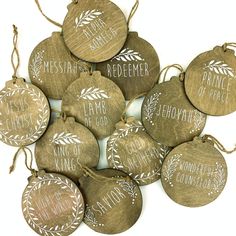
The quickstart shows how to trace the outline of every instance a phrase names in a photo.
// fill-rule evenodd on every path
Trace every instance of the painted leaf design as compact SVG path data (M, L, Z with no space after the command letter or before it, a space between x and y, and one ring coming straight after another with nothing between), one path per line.
M123 190L129 194L132 199L133 197L133 202L137 196L136 193L136 186L132 181L128 181L122 180L117 182L120 186L121 186Z
M43 60L44 54L44 50L40 51L35 54L34 60L33 58L31 65L30 63L30 68L33 78L37 80L41 83L42 83L42 81L40 77L40 71L42 67Z
M195 114L193 118L194 123L194 127L193 130L190 131L190 133L196 132L200 130L202 126L205 121L206 118L204 116L201 112L197 111L195 111Z
M86 223L91 224L94 226L97 226L98 225L98 221L96 220L94 212L92 211L90 207L86 207L85 216L84 214L84 219Z
M211 72L215 72L216 74L227 75L233 77L234 77L234 71L229 65L222 61L212 60L208 63L209 64L205 66L205 69L209 69Z
M77 100L83 99L86 100L92 100L90 101L94 100L103 99L108 99L109 97L105 91L98 88L92 87L88 88L90 89L83 89L80 94L80 95L77 96Z
M113 60L126 62L133 61L143 61L145 60L141 57L140 53L134 51L134 50L127 48L124 49L116 56L112 59L113 62Z
M177 154L173 156L168 160L167 159L167 163L164 164L162 172L165 180L166 181L171 185L172 188L173 186L172 179L175 172L179 163L180 159L182 155L183 154Z
M162 93L157 93L153 94L149 99L148 98L145 105L144 106L144 115L145 119L151 123L152 124L153 124L152 119L158 103L159 102L159 98L161 94Z
M101 11L94 9L93 10L83 11L79 17L76 17L75 21L76 27L76 28L85 26L86 25L90 24L90 22L97 18L99 15L104 14Z
M77 135L71 134L73 133L67 133L63 132L59 134L57 133L54 135L51 141L52 143L61 145L76 144L80 144L81 142Z

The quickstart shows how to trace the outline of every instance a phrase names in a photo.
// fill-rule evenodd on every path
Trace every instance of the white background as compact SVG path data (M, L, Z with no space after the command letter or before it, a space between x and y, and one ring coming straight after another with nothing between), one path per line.
M156 48L160 58L162 68L167 65L174 63L178 63L186 67L194 57L200 53L211 49L216 45L221 45L226 42L236 41L235 13L236 7L236 0L199 0L195 1L191 0L140 0L140 6L131 23L130 29L136 31ZM159 181L142 189L144 202L142 215L137 223L126 232L119 235L123 236L129 236L133 235L140 236L145 234L154 235L197 236L202 235L212 235L217 236L226 235L230 236L236 234L235 222L236 206L236 154L225 155L228 166L229 175L226 188L216 201L204 207L193 209L180 206L170 200L163 190ZM28 80L28 59L33 48L41 41L51 35L53 31L57 32L58 28L46 21L40 14L33 0L13 0L9 1L0 1L0 88L3 88L6 81L11 79L12 71L10 60L10 56L12 49L12 23L16 24L19 29L19 48L21 56L21 66L18 74ZM22 156L18 159L16 171L11 175L7 174L16 148L0 143L0 217L1 235L8 236L17 235L31 236L36 235L27 225L21 212L21 195L27 183L27 178L30 174L24 166L24 161ZM223 117L209 117L204 132L214 135L228 148L232 148L236 143L236 113ZM67 11L66 6L70 1L66 0L62 1L54 0L40 0L47 15L62 23ZM114 0L127 16L135 0ZM83 223L73 235L90 236L100 235L91 230ZM139 117L140 102L136 102L128 112ZM100 167L105 167L105 142L101 142L102 149Z

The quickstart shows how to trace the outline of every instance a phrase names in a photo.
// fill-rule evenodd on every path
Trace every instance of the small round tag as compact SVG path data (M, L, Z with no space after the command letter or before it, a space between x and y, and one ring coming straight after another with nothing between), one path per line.
M23 194L22 201L22 208L25 219L29 226L38 234L43 236L45 235L56 236L60 235L63 236L67 236L74 232L79 226L83 219L84 213L84 203L82 195L80 191L76 185L70 180L61 175L55 174L45 174L44 174L31 178L28 185L25 190Z
M7 82L5 88L0 91L0 140L9 145L16 146L24 146L32 144L40 138L46 130L49 122L50 114L50 109L48 101L42 91L35 86L31 84L25 82L24 79L16 79L15 81L13 80Z
M160 65L158 56L155 50L152 45L143 39L139 37L137 32L130 32L124 46L118 55L117 55L110 60L96 65L97 70L101 71L102 74L107 77L114 81L121 89L126 99L127 100L131 99L136 96L145 92L150 91L158 79L158 75L160 71Z
M161 168L163 160L167 154L169 150L169 148L159 143L154 140L147 134L145 129L141 123L133 118L129 118L126 124L122 122L118 123L116 130L110 137L107 143L107 157L109 166L115 169L120 169L126 173L140 185L145 185L150 184L158 180L160 177Z
M212 115L226 115L231 113L236 110L236 81L235 77L236 67L236 58L233 50L227 49L226 51L221 47L214 47L214 50L203 53L194 59L189 66L186 72L185 83L185 87L186 93L193 105L201 111L207 114Z
M149 134L156 140L161 143L165 145L173 147L184 142L192 140L196 136L200 135L205 125L206 121L206 115L197 110L189 101L185 93L184 89L184 85L178 77L173 77L170 81L159 84L154 87L149 93L146 97L143 103L142 108L142 119L144 126Z
M136 222L141 214L142 208L142 197L141 192L137 184L132 180L128 176L122 172L115 170L111 170L108 169L104 170L100 170L95 173L106 177L114 178L114 180L107 180L103 182L94 179L90 177L82 177L79 182L83 193L85 197L86 201L84 221L90 228L97 232L107 234L115 234L123 232L127 230L133 226ZM121 177L118 180L117 177Z
M64 93L67 88L73 81L79 77L81 71L88 71L89 64L81 61L72 56L70 52L65 45L62 34L59 32L54 32L51 37L44 40L37 45L31 54L28 67L29 71L29 75L32 83L39 87L45 94L47 96L54 99L61 99Z
M68 7L68 13L64 21L63 28L63 34L66 44L72 53L83 60L91 62L98 62L105 61L111 58L119 52L123 46L127 37L127 31L128 29L126 20L124 15L120 8L110 1L108 0L101 0L97 1L91 0L81 0L76 3L71 3Z
M81 169L81 165L84 165L88 167L96 167L98 163L99 159L99 147L97 141L91 132L85 127L79 123L75 122L74 118L69 117L65 120L59 119L50 126L47 131L41 139L37 141L35 149L35 154L37 165L39 169L43 169L48 172L59 173L67 176L73 179L77 180L83 173Z
M169 154L164 161L162 169L161 177L163 188L171 199L179 204L190 207L199 207L207 204L215 200L223 190L225 186L227 178L227 168L226 163L222 155L214 146L211 142L203 142L200 138L196 138L195 140L181 145L177 147L172 151Z
M62 110L69 116L75 117L77 121L89 128L93 132L96 137L100 139L109 136L115 129L115 124L119 121L122 114L125 108L125 102L124 97L118 86L110 80L102 76L100 72L96 71L91 75L88 73L81 73L81 77L70 85L66 91L63 97L62 104Z

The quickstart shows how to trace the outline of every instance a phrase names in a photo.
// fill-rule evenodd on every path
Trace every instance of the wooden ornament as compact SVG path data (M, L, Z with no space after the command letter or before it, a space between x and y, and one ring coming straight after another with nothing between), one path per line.
M46 170L48 172L60 173L76 181L83 173L81 169L81 165L84 165L88 167L96 167L98 163L99 159L99 147L97 141L91 132L87 128L80 124L76 122L74 118L69 117L64 121L63 119L59 119L50 126L45 134L36 144L35 151L35 155L38 168Z
M28 69L29 69L29 75L32 83L39 87L44 92L47 97L55 99L61 99L65 91L70 84L79 77L81 71L88 71L91 66L90 64L81 61L73 56L67 48L64 42L63 38L62 33L58 32L54 32L51 37L48 38L38 44L33 51L30 57Z
M126 42L119 54L114 57L110 60L96 65L96 69L100 71L105 76L109 78L117 84L120 88L125 96L126 100L129 100L136 96L145 92L149 92L158 80L158 75L160 71L160 64L158 56L155 50L152 45L143 39L139 37L137 32L129 32Z
M226 115L235 111L236 109L236 81L235 77L236 65L236 58L234 54L234 51L229 49L225 50L221 47L217 46L213 50L203 53L194 59L189 66L186 72L185 83L185 87L186 93L193 105L200 110L205 113L211 115Z
M25 219L29 226L38 234L43 236L47 235L54 236L67 236L73 233L79 226L83 219L84 213L84 203L82 195L79 189L72 181L61 175L55 174L46 174L40 171L38 177L31 177L30 181L23 194L22 201L22 208Z
M0 91L0 140L9 145L14 146L24 146L32 144L36 141L43 135L47 128L49 122L50 116L50 109L48 101L42 91L35 86L31 84L25 82L24 79L16 79L7 82L5 88Z
M109 180L99 181L94 179L90 177L83 177L79 180L80 184L81 190L85 198L85 204L86 202L85 211L84 222L92 229L97 232L107 234L115 234L123 232L127 230L135 224L139 217L141 213L142 209L142 197L141 192L137 184L121 171L113 170L106 169L97 171L96 174L107 177L109 177ZM111 179L115 176L114 180Z
M146 97L143 103L142 108L142 122L148 133L153 138L159 142L165 145L172 147L176 146L184 142L192 140L196 136L200 135L205 125L206 121L206 115L202 113L192 106L186 95L184 90L184 86L183 82L181 82L179 77L173 77L170 81L159 84L154 87L149 93Z
M120 8L110 1L108 0L81 0L75 3L71 3L68 7L68 13L63 24L63 35L66 44L72 53L83 60L91 62L99 62L108 60L118 53L121 49L126 41L128 28L126 20L124 15Z
M145 185L150 184L156 181L160 178L160 175L162 163L169 150L169 148L159 143L154 140L147 134L145 129L141 123L131 116L127 121L127 123L122 122L118 123L116 127L116 131L112 134L107 143L107 157L109 165L112 168L121 170L128 174L134 180L140 185Z
M123 95L119 88L115 83L108 79L102 76L100 72L96 71L91 74L87 73L81 73L80 78L71 84L66 91L63 97L62 102L62 110L69 116L75 117L76 120L90 129L99 140L110 135L115 129L115 124L119 121L123 111L125 108L125 100Z
M185 143L177 147L172 151L169 154L164 161L161 176L162 184L165 191L172 200L179 204L190 207L199 207L207 204L215 200L223 190L227 179L227 168L226 163L222 155L214 146L214 144L208 141L203 142L201 138L195 138L194 141Z

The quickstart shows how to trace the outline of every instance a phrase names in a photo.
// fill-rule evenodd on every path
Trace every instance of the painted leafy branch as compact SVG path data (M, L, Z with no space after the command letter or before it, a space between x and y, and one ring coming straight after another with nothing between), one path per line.
M76 17L75 21L76 27L77 28L82 27L89 24L95 19L99 16L103 14L101 11L94 9L93 10L83 11L79 17Z
M89 206L86 206L85 214L84 216L84 220L86 223L87 224L92 225L94 227L102 226L103 228L104 224L99 224L96 218L94 213Z
M229 65L222 61L211 60L205 67L205 69L209 69L211 72L215 72L216 74L227 75L233 77L234 77L234 71Z
M131 61L142 61L144 60L140 54L140 53L134 51L134 50L127 48L124 49L116 56L112 59L112 61L114 60L126 62Z
M195 114L193 118L194 123L194 127L190 132L190 133L194 133L195 132L200 131L206 119L206 118L201 112L197 111L195 111Z
M30 63L30 68L33 78L37 80L41 83L43 82L41 78L40 77L40 73L42 66L44 54L44 50L40 51L35 54L34 59L33 58L31 65Z
M127 192L130 196L132 199L132 204L134 204L137 197L136 186L133 182L133 181L120 180L116 182L122 187L123 191Z
M154 125L153 121L152 120L154 113L156 110L160 97L161 93L156 93L154 94L147 99L146 102L144 106L144 110L143 112L145 119L153 125Z
M225 185L226 181L226 174L222 165L218 163L216 163L215 175L214 177L213 184L213 188L211 192L210 191L209 195L220 193L223 189Z
M166 163L164 163L162 171L163 176L165 181L169 183L172 188L173 186L172 179L175 172L178 166L180 159L182 155L183 154L176 154L173 156L169 159L168 159Z
M83 89L80 94L81 95L77 95L77 100L83 99L86 100L92 100L90 101L94 100L103 99L108 99L109 97L105 91L98 88L92 87L91 87L87 89Z
M74 144L80 144L81 142L78 136L71 133L67 133L64 132L60 133L56 133L53 137L51 141L52 143L61 145Z

